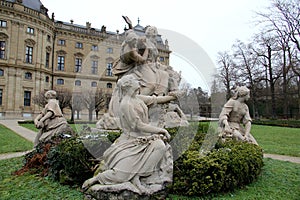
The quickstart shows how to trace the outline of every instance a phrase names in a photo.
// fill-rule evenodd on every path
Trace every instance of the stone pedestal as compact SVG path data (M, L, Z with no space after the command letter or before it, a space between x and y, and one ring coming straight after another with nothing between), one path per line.
M124 190L117 193L116 192L112 192L96 191L90 190L86 192L85 195L84 199L87 200L161 200L166 199L167 195L167 192L164 190L158 192L151 195L140 195L131 191L127 190Z

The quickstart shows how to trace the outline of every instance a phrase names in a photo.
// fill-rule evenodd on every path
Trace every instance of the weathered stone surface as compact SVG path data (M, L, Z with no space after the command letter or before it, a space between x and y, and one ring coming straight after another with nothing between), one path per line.
M227 101L222 110L219 117L219 135L222 140L231 139L246 141L258 145L258 144L254 137L250 134L252 120L250 116L249 109L245 102L250 98L250 90L246 86L236 87L235 95Z
M167 195L167 194L166 190L162 190L158 192L151 195L141 195L137 193L125 189L120 191L120 192L112 192L107 191L107 192L91 190L90 188L85 194L84 199L87 200L161 200L166 199Z

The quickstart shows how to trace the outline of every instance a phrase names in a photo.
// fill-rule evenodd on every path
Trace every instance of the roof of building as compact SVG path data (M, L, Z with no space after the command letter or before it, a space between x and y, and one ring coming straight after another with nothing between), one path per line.
M40 0L22 0L22 5L24 5L24 6L40 12L41 10L41 6L43 6L43 5ZM17 2L16 0L6 0L6 1L14 3L18 3Z

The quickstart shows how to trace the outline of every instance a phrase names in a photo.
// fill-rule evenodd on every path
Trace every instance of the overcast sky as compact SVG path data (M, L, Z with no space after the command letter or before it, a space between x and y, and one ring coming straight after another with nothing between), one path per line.
M123 31L125 23L121 15L127 15L136 26L138 17L142 26L151 25L155 26L159 29L163 29L184 36L188 42L193 42L203 51L205 59L210 59L214 66L217 58L217 53L221 51L230 50L231 46L237 39L246 42L250 39L257 30L254 23L255 11L261 11L270 5L270 0L184 0L153 0L149 1L131 0L106 0L102 1L88 0L81 1L75 0L41 0L45 7L49 9L49 17L54 11L56 20L68 22L72 19L75 24L85 25L89 21L94 28L99 28L103 25L107 26L106 30L115 32L117 30ZM179 42L175 40L169 40L170 49L174 51L175 58L181 57L184 61L180 65L187 63L197 68L199 63L193 61L187 56L177 52L176 48L172 49L174 43ZM208 76L205 72L203 76Z

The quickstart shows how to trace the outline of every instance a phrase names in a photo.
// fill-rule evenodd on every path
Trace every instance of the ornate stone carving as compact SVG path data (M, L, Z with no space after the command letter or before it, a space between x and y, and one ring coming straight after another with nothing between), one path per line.
M101 167L98 174L84 182L83 189L93 196L106 192L113 192L119 195L126 190L141 195L151 195L164 190L166 185L172 182L173 160L171 147L168 142L171 138L165 127L171 127L188 124L183 113L180 108L175 102L180 94L178 87L181 78L179 73L175 72L170 66L166 66L158 62L158 50L156 46L157 29L151 25L146 29L145 36L139 36L131 29L126 31L125 36L125 40L122 45L120 58L113 64L113 74L118 77L118 82L113 92L109 107L109 112L102 117L97 124L97 129L122 129L122 134L104 153ZM127 23L131 23L129 19L125 17Z

